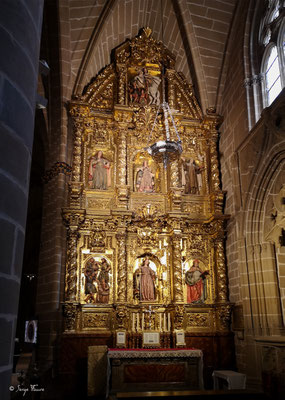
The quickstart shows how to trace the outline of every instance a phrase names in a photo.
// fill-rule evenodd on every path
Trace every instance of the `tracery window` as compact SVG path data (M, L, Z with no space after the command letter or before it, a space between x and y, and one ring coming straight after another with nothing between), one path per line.
M261 65L261 70L263 107L267 107L272 103L282 90L285 85L285 67L284 44L285 22L284 18L285 14L285 2L278 0L269 0L264 16L261 21L259 33L259 42L263 51L263 55Z

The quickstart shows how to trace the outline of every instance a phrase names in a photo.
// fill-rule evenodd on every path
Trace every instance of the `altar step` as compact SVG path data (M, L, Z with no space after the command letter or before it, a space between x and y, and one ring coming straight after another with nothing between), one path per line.
M118 393L113 397L110 396L110 400L116 400L114 399L123 400L141 400L139 399L155 400L164 399L175 400L179 399L184 400L234 400L268 400L268 397L264 393L253 391L248 390L209 390L175 391L166 391L144 392L122 392Z

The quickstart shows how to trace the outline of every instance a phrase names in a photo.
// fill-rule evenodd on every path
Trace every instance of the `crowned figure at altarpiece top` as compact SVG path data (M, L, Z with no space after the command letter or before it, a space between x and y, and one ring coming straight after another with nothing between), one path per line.
M139 268L135 270L133 278L134 282L134 297L139 299L141 301L154 301L156 297L156 292L155 283L156 275L150 266L149 258L147 256L143 261Z
M89 165L89 187L93 189L105 190L111 186L111 179L110 168L111 166L109 161L103 157L103 151L99 151L94 157L91 157Z

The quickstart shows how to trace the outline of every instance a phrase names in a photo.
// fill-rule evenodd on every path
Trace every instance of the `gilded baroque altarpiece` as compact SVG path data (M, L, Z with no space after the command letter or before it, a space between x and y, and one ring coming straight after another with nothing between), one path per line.
M64 319L66 333L107 332L126 331L129 347L141 346L140 335L146 330L163 332L162 347L170 347L172 333L180 329L186 332L228 332L231 306L228 299L224 246L225 224L227 217L222 213L224 194L220 188L217 146L218 130L221 119L212 109L203 115L190 84L175 69L175 58L161 43L152 38L151 30L147 28L136 38L127 41L115 50L113 63L106 67L87 88L82 96L74 98L70 104L70 112L74 129L74 147L72 177L70 184L69 206L62 211L67 228L67 256L65 286ZM149 145L165 138L163 116L156 111L162 99L164 78L166 97L182 141L183 151L180 158L169 163L166 169L150 157L146 149ZM171 127L172 140L176 140L175 133Z

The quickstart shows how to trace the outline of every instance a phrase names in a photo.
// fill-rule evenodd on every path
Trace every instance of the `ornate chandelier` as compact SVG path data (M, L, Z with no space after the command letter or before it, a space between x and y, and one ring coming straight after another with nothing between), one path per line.
M163 66L162 75L162 87L163 101L159 106L156 115L152 129L149 136L148 142L149 144L151 136L156 124L160 109L162 109L164 120L165 136L165 140L161 140L156 142L150 146L147 146L146 151L158 162L163 162L164 168L166 169L169 162L173 161L179 158L182 151L182 144L175 122L170 109L169 105L166 101L165 96L165 66ZM170 133L169 125L168 116L170 117L173 127L177 137L177 141L171 140ZM162 4L162 0L160 2L161 14L162 36L162 45L164 41L163 11Z
M164 168L167 168L168 163L175 160L179 158L182 151L182 144L175 122L170 109L169 104L165 100L165 93L164 76L163 78L163 102L159 105L151 132L150 133L148 142L150 142L152 131L154 130L160 110L162 110L164 118L165 140L160 140L149 146L146 149L151 156L158 162L163 162ZM169 122L168 117L170 117L173 127L177 137L177 141L171 140L170 133Z

